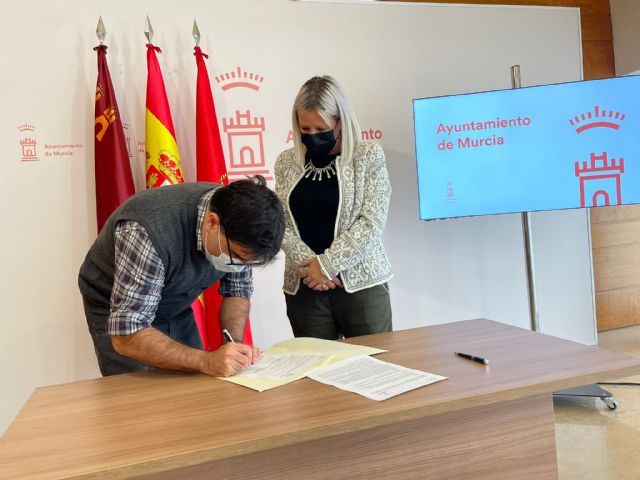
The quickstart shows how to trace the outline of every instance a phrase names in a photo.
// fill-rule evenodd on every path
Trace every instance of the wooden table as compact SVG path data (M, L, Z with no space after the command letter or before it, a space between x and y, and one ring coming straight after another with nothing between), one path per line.
M0 441L0 478L67 479L121 478L158 479L376 479L553 479L557 478L552 391L640 373L640 360L482 319L355 338L348 341L390 350L376 358L451 378L379 403L308 379L261 393L202 375L157 371L116 376L37 389ZM454 351L472 352L491 359L489 367L453 356Z

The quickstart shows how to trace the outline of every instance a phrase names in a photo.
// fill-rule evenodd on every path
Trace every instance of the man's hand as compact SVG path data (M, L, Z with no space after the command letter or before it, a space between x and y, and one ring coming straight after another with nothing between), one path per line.
M259 357L259 351L256 355L257 348L239 343L226 343L216 350L209 352L205 352L201 369L201 373L216 376L230 376L240 372L252 364L256 362Z
M206 374L220 376L228 376L239 372L258 361L260 353L257 347L253 347L239 343L228 343L216 350L209 352L184 345L174 340L152 327L148 327L127 336L112 336L112 344L116 352L144 363L148 365L166 369L186 371L195 371Z

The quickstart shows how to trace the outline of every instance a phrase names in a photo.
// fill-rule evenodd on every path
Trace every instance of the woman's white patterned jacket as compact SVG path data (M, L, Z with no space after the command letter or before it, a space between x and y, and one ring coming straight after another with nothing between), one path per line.
M317 257L323 272L329 279L339 274L346 291L350 293L384 283L392 277L391 267L382 242L383 232L387 218L391 188L384 153L380 145L368 142L360 142L356 147L351 164L344 164L339 155L336 160L339 189L339 204L333 242L330 247ZM286 255L283 291L289 294L295 294L299 287L298 262L316 255L301 239L289 207L289 195L303 175L303 166L296 161L294 150L290 149L280 153L275 166L276 192L285 209L286 227L282 248Z

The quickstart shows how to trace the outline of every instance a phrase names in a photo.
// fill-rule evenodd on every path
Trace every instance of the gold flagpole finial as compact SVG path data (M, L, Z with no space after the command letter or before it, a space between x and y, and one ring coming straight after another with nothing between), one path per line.
M195 19L194 18L192 33L193 37L195 41L196 46L198 46L201 38L200 32Z
M106 31L101 15L100 15L96 30L96 34L98 39L99 39L100 45L103 45L105 37L106 37Z
M147 39L148 43L152 43L153 35L154 37L154 32L149 19L148 14L146 17L144 32Z

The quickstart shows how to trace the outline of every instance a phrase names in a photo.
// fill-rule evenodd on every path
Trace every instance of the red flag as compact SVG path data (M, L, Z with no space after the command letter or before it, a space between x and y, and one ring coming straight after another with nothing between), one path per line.
M198 71L197 78L196 107L196 140L197 180L222 184L228 184L228 180L217 118L208 74L204 59L209 57L202 52L199 46L194 47ZM222 339L219 315L222 298L218 293L219 282L204 291L204 305L206 320L205 327L206 343L210 349L216 349L221 345ZM247 320L243 339L243 343L251 345L253 341L249 319Z
M99 45L93 49L97 52L98 70L95 105L95 138L94 142L97 226L99 232L108 218L114 210L130 196L134 195L135 191L124 133L115 95L106 59L106 45Z

